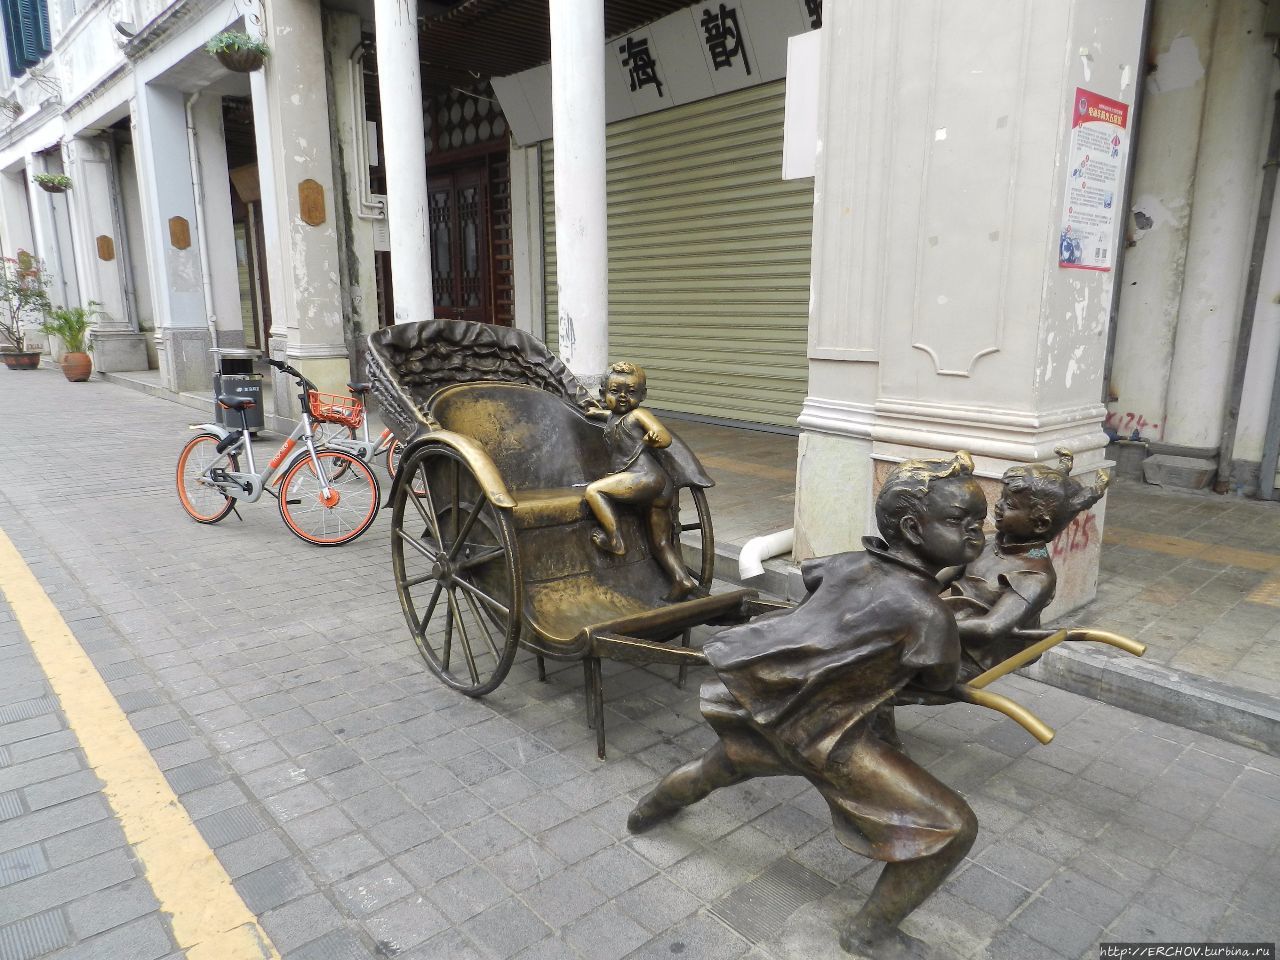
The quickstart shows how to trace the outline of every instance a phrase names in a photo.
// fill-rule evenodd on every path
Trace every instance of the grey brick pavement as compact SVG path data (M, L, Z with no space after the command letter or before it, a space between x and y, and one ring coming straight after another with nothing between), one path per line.
M610 761L599 764L584 718L579 669L552 670L545 684L522 654L505 685L483 701L469 701L436 683L416 656L390 586L386 517L358 542L337 550L310 549L287 532L270 502L251 506L216 527L195 526L178 508L171 475L189 411L108 384L68 385L54 372L0 377L0 395L13 423L41 423L41 432L7 431L0 440L8 481L0 490L0 521L53 597L245 898L288 960L404 958L808 958L836 954L830 922L869 891L878 870L834 841L824 801L800 779L757 780L720 793L644 838L625 834L625 813L657 776L711 742L692 691L679 691L664 672L606 666ZM904 710L900 723L911 753L971 799L983 829L970 858L908 926L957 957L1093 957L1098 939L1278 939L1275 891L1280 883L1280 760L1015 677L1003 686L1060 730L1056 742L1044 748L997 715L967 707ZM0 897L0 958L29 955L128 958L163 955L169 941L94 783L62 757L77 748L55 710L0 724L7 764L0 772L3 871L46 870L11 885L26 898ZM735 894L782 861L828 894L798 907L772 931L748 939L719 918L740 916ZM23 642L6 619L2 708L48 697ZM91 938L66 954L48 953L71 937ZM74 454L48 437L75 436Z

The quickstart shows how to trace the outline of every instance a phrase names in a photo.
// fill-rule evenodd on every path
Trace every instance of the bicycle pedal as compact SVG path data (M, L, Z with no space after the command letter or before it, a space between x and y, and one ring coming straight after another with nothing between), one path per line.
M302 503L302 498L296 499L289 499L283 502L289 505L294 505Z

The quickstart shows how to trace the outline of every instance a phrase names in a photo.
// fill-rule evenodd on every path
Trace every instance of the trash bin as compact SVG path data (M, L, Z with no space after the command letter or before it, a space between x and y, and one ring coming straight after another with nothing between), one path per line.
M241 423L241 413L237 410L225 410L217 400L224 394L251 399L254 405L244 412L244 422L253 434L266 424L266 411L262 409L262 375L253 373L253 358L257 357L257 351L237 351L238 355L219 351L218 370L214 375L214 415L220 424L236 430Z

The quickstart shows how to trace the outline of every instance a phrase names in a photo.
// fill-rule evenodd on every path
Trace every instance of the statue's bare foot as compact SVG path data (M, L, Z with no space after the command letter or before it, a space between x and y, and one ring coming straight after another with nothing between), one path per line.
M674 602L684 599L694 592L697 588L697 582L686 576L674 582L672 587L665 599L669 602Z
M933 960L938 954L931 945L926 942L895 929L879 937L869 937L862 931L851 925L841 932L839 942L842 949L851 955L869 960Z
M629 832L636 834L644 832L673 816L680 808L656 802L655 792L651 792L639 801L628 817L627 824Z
M603 529L595 529L591 535L591 542L603 552L618 556L624 555L625 546L619 536L610 537Z

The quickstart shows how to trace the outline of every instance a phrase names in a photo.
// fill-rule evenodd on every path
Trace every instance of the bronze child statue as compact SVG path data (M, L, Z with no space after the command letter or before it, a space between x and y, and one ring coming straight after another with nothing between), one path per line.
M979 558L967 566L951 586L952 597L960 599L954 605L962 646L962 679L969 679L1013 655L1031 642L1012 635L1015 630L1039 627L1040 614L1054 598L1057 580L1047 546L1082 512L1098 501L1105 492L1111 477L1103 471L1093 485L1086 487L1069 477L1074 458L1067 448L1057 448L1058 465L1030 464L1012 467L1004 473L1002 494L992 510L996 529Z
M616 362L609 367L601 392L603 402L609 413L603 432L610 452L610 473L586 486L585 498L600 527L591 534L591 543L604 552L621 556L625 551L612 501L647 506L649 532L656 559L671 578L674 586L667 600L678 600L692 592L696 586L686 569L675 545L671 512L673 486L670 476L650 450L668 448L672 440L670 433L651 412L641 407L647 395L646 377L643 368L628 362Z
M906 956L916 941L899 931L899 923L941 884L969 850L977 834L976 816L962 798L897 749L873 735L869 725L873 713L909 685L931 691L949 690L957 680L961 650L955 620L938 593L938 572L976 559L982 549L986 502L965 452L951 459L906 461L891 472L876 500L876 520L884 539L865 538L865 550L808 561L801 569L808 596L795 608L719 632L702 648L717 676L701 687L701 710L720 740L701 757L674 770L635 806L627 822L631 832L646 830L717 789L759 776L803 775L818 789L830 807L837 838L850 850L887 863L867 901L841 932L840 943L848 951L878 958Z

